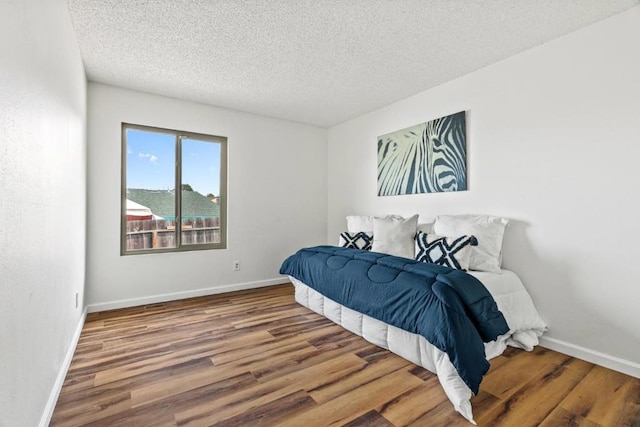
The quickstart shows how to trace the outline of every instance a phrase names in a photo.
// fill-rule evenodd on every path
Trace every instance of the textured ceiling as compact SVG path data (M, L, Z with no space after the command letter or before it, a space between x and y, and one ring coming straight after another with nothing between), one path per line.
M68 0L68 5L89 80L237 110L329 127L448 81L638 5L639 0L265 0Z

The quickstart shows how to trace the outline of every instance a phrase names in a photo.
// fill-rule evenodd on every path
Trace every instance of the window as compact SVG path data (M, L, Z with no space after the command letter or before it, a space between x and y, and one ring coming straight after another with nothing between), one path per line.
M214 136L122 123L122 162L121 255L177 251L226 248L226 165L227 141L225 137Z

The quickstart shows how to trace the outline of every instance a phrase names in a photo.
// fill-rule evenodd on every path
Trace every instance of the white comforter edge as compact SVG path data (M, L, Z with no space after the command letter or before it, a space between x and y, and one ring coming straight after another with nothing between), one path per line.
M475 425L470 400L473 394L458 374L447 355L428 342L424 337L403 330L343 306L322 295L302 282L290 276L290 280L294 284L296 301L350 331L381 347L389 350L437 375L440 383L456 411ZM547 325L536 310L532 300L518 276L509 270L503 270L499 273L469 272L483 283L492 295L510 327L510 331L496 340L485 344L485 353L488 360L501 355L508 345L530 351L538 344L539 338L547 329Z

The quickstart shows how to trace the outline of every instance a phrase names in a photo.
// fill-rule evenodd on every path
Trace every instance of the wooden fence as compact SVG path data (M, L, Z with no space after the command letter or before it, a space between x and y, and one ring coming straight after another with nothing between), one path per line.
M127 251L162 248L176 248L175 235L175 220L164 220L143 220L127 221ZM220 243L220 218L194 218L194 219L182 219L181 238L182 245Z

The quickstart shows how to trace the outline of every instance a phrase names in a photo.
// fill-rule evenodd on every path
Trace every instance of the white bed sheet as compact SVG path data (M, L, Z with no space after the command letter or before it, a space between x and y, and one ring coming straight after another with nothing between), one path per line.
M337 303L321 294L300 281L290 276L291 281L294 285L296 301L350 331L381 347L389 350L437 375L445 392L457 411L473 424L476 424L473 418L471 403L472 392L460 377L446 354L435 347L420 335L411 333L368 316ZM507 269L499 273L469 272L480 280L494 297L510 328L508 333L489 343L485 343L485 352L487 360L500 355L508 345L524 349L530 351L538 342L538 338L547 330L547 326L536 310L530 296L517 275Z

